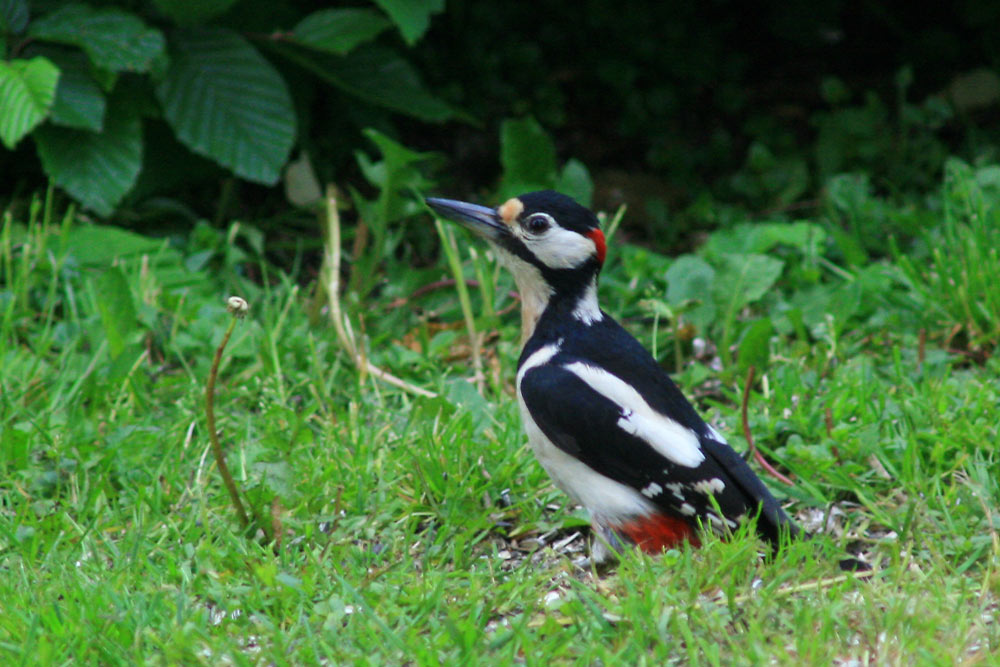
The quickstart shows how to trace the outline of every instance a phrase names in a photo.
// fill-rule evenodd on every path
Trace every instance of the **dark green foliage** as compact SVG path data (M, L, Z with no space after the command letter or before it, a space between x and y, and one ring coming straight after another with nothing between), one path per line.
M156 1L150 3L4 0L0 8L1 167L10 167L9 189L38 184L42 172L91 210L106 216L125 203L130 219L157 218L165 205L223 219L235 204L247 214L265 216L286 203L275 189L233 185L233 176L255 184L275 185L292 159L316 182L360 186L353 153L366 143L361 131L370 126L406 145L456 158L443 169L442 186L457 196L534 186L553 185L611 211L626 200L631 206L629 225L640 235L681 251L690 248L691 232L729 225L749 209L771 218L792 210L810 212L836 198L822 188L840 174L864 174L871 195L915 198L932 189L949 153L973 162L997 154L1000 86L991 29L998 10L985 0L919 14L879 3L861 10L837 1L804 11L787 3L646 3L597 0L572 8L553 0L534 2L529 16L515 3L372 0L348 8L260 0ZM854 221L837 243L846 257L885 256L890 233L917 235L923 221L907 217L869 226ZM54 126L88 134L66 135L87 145L79 179L62 169L36 140ZM496 163L497 135L505 152L520 137L528 142L531 171ZM119 166L106 180L93 180L105 151ZM139 119L139 138L131 125L105 120ZM500 168L526 177L514 183ZM851 216L837 202L835 216ZM137 173L135 155L145 156Z
M442 1L376 3L378 7L305 11L288 2L257 20L253 0L228 0L200 3L159 0L151 5L118 2L94 6L77 2L55 2L31 13L28 0L6 0L0 14L0 138L7 150L14 150L27 135L33 139L45 174L85 207L108 217L138 183L146 144L143 128L150 120L165 121L176 140L188 150L205 157L239 178L266 185L276 185L296 143L305 144L324 124L311 118L316 98L336 100L339 115L349 118L352 108L382 107L429 121L444 121L456 113L423 88L415 71L389 46L362 46L395 25L410 46L428 29L430 16L442 9ZM190 159L173 167L182 174L197 162ZM290 80L296 84L295 98L290 92Z

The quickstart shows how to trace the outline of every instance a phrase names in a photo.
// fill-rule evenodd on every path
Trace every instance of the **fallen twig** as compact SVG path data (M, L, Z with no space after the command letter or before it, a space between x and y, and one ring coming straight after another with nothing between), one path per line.
M391 385L420 396L435 397L436 393L411 384L394 375L375 366L361 353L348 319L341 311L340 300L340 267L341 241L340 222L335 193L332 187L328 187L326 195L326 216L327 232L324 250L323 271L325 275L324 283L330 308L330 314L338 339L354 364L362 374L368 374Z

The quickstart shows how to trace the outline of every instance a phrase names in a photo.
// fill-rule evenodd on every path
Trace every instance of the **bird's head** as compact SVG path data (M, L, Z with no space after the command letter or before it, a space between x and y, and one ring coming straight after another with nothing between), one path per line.
M569 197L550 190L526 194L510 199L495 209L465 202L435 198L427 198L428 205L441 216L460 223L488 241L499 251L500 258L513 273L522 297L522 307L525 314L525 335L529 335L537 319L554 298L571 305L586 299L593 304L587 311L599 313L596 303L596 278L604 263L606 249L604 236L593 213Z

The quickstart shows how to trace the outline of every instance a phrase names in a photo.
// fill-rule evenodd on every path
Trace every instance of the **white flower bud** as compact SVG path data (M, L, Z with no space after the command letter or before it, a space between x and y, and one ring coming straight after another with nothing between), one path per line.
M227 311L234 316L242 319L247 313L249 309L248 302L243 298L236 296L232 296L227 299Z

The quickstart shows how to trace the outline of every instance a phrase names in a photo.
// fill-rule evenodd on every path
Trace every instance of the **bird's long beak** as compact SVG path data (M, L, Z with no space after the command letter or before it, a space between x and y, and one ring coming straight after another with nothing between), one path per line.
M439 198L427 198L426 203L437 213L442 217L460 223L480 236L494 243L500 243L509 236L509 230L501 221L496 210L483 206L459 201Z

